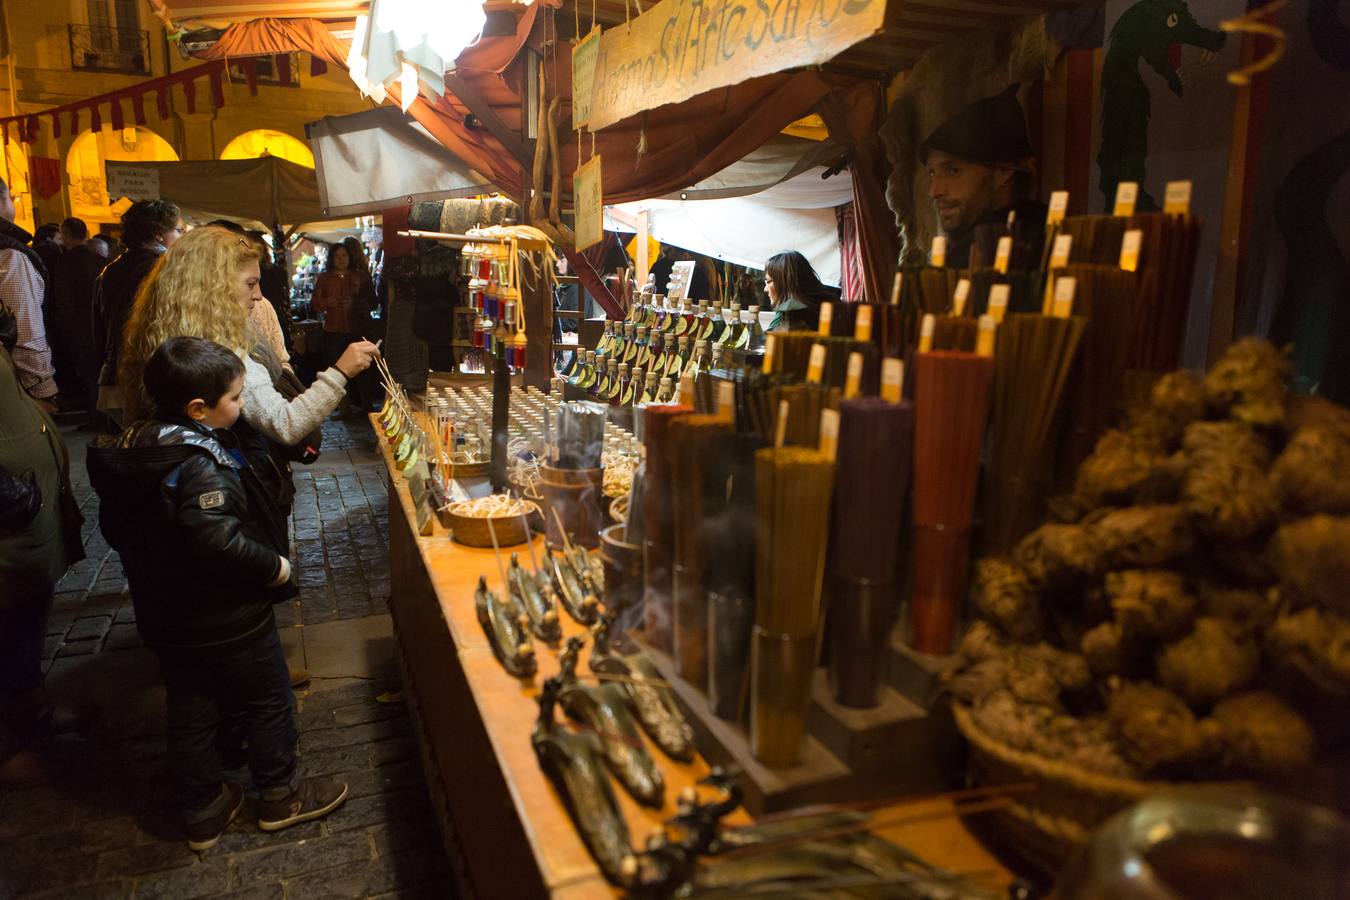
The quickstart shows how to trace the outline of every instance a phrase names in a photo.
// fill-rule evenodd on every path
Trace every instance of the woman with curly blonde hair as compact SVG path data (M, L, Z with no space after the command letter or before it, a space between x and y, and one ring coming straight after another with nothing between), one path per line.
M370 366L378 351L374 344L363 340L351 343L332 367L320 373L308 390L288 402L275 388L268 369L247 353L254 343L248 328L248 311L263 299L259 287L259 252L251 241L220 228L202 227L182 236L154 267L138 292L124 338L117 379L125 394L127 425L149 412L151 404L143 382L144 365L164 340L177 336L201 337L232 349L243 358L245 369L242 421L278 444L291 447L314 429L340 404L350 380Z

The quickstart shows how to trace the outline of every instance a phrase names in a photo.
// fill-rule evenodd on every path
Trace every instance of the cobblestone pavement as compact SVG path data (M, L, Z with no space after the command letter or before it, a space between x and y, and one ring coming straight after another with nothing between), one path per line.
M84 512L87 559L72 569L58 587L45 650L49 689L59 698L99 703L105 712L88 739L52 739L39 748L55 774L50 785L0 793L0 897L268 898L453 896L450 875L428 798L411 721L387 666L375 676L344 678L328 689L322 679L296 697L302 768L306 774L339 776L351 786L348 802L329 818L267 836L256 828L251 801L215 848L200 855L187 849L168 805L163 738L163 701L154 656L140 644L120 562L97 531L97 498L89 487L82 463L86 436L67 428L76 496ZM368 425L348 420L326 422L322 459L311 469L297 468L292 551L303 591L299 604L277 609L283 637L337 628L331 623L349 619L365 633L387 631L388 570L385 489ZM353 659L367 649L354 643L338 653Z

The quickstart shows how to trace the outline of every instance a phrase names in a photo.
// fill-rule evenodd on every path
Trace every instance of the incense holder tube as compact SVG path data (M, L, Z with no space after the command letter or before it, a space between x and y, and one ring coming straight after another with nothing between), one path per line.
M751 750L757 760L772 768L786 768L797 764L805 733L806 717L816 659L817 637L815 632L801 636L769 632L755 625L751 643L751 703L750 728Z
M599 529L602 522L601 501L603 494L603 468L583 469L564 469L541 465L540 487L543 500L550 510L546 518L548 545L553 549L565 549L565 536L559 526L559 519L573 543L591 549L599 547Z
M830 657L828 672L833 697L840 705L856 708L870 708L878 705L880 688L887 667L887 644L897 616L898 596L894 581L835 576L830 579L829 627Z
M950 652L965 590L971 529L915 524L914 529L914 583L911 601L911 646L919 652L936 656Z
M708 604L700 574L685 566L674 564L672 570L673 647L678 673L687 681L706 692L707 686L707 652Z
M605 600L607 613L617 616L636 605L642 597L642 549L640 545L623 540L625 525L621 523L609 527L600 532L601 555L605 576Z
M754 615L754 602L743 594L726 594L711 592L708 596L708 662L707 693L709 703L715 715L727 721L741 721L745 709L747 665L750 638Z

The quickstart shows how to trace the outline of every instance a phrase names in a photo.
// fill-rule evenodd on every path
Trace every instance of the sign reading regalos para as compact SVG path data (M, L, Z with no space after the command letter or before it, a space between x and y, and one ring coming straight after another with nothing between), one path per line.
M604 31L595 68L588 127L596 131L644 110L687 99L704 92L782 70L824 62L877 32L882 26L887 0L664 0L629 23Z

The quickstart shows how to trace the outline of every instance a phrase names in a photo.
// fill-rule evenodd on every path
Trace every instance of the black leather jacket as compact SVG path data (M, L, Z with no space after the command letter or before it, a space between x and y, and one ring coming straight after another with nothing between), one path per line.
M88 447L88 472L101 501L100 527L109 544L120 554L132 595L139 630L148 646L164 648L227 648L273 626L272 604L296 596L293 580L279 588L266 587L277 575L288 546L285 531L278 529L267 498L253 473L227 450L237 442L228 431L209 429L186 420L148 421L135 424L118 436Z
M113 385L115 381L122 340L137 291L155 264L163 254L163 249L131 248L105 267L95 283L93 303L93 345L95 352L101 355L103 371L100 375L100 384Z

